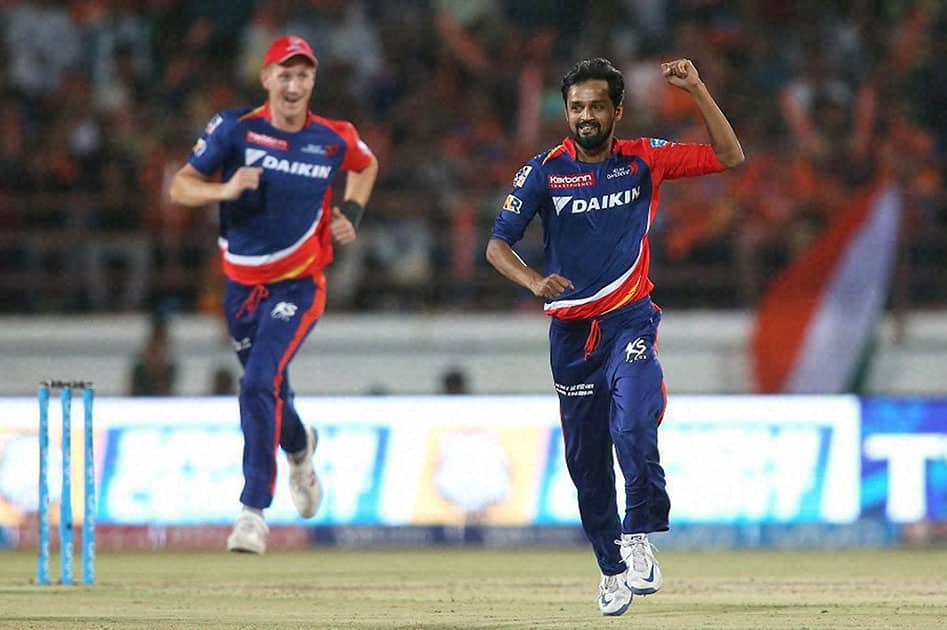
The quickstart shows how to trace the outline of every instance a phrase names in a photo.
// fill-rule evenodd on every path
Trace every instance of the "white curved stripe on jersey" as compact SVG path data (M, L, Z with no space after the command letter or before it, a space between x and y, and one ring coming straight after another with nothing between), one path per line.
M643 238L639 249L639 253L633 265L618 278L607 285L591 296L577 299L556 301L544 304L544 311L551 311L586 304L598 300L607 296L617 290L631 275L637 267L641 259L641 252L643 248L644 240Z
M555 301L544 304L544 312L552 311L556 310L586 304L598 300L607 296L619 288L630 276L635 270L640 262L644 245L650 231L650 227L658 199L657 189L652 195L651 202L648 209L648 219L646 225L639 247L639 252L632 266L618 278L601 289L592 296L570 300Z
M288 247L273 253L268 254L248 256L231 253L228 249L228 241L222 237L218 237L218 245L224 252L224 259L229 262L234 264L246 266L260 266L275 262L285 258L294 253L307 240L314 234L322 215L322 209L320 209L315 221L302 237Z

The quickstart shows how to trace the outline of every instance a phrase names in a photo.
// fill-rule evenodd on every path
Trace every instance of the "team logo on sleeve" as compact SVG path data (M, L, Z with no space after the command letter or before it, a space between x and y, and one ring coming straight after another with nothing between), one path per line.
M650 138L650 146L653 148L659 148L668 145L669 141L664 139L656 138Z
M520 188L524 186L529 175L532 169L532 165L525 165L517 171L513 179L513 187Z
M205 152L207 147L207 143L203 138L199 138L195 143L192 148L192 152L194 156L198 157L202 156Z
M205 135L211 135L216 130L223 121L223 117L219 114L216 114L208 123L205 128Z
M510 194L506 198L503 205L503 210L508 211L519 214L522 206L522 200L514 195Z

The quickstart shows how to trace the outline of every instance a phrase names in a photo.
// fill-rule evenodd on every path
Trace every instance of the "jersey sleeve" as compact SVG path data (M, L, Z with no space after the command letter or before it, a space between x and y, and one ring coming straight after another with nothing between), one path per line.
M218 113L207 124L202 135L194 144L187 161L203 175L210 176L220 170L227 152L230 147L229 137L237 122L237 117L222 113Z
M343 123L337 131L342 137L345 143L346 149L340 168L346 171L354 171L358 172L364 170L371 162L373 157L373 153L367 145L360 137L355 127L350 123Z
M514 177L512 189L505 199L501 210L495 220L491 238L502 240L512 245L521 239L528 225L540 207L547 193L539 163L532 160L517 171Z
M659 180L696 176L721 172L727 169L718 159L711 145L700 143L676 143L657 138L648 138L646 144L652 170L657 174Z

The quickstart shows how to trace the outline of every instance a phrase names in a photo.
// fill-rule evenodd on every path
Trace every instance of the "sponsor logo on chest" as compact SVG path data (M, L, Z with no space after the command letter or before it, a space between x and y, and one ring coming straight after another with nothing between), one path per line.
M289 151L289 144L287 140L248 130L245 137L246 142L267 147L271 149L282 151Z
M339 144L328 144L324 145L308 144L299 149L304 153L308 153L318 155L323 155L329 157L335 156L338 152L339 148Z
M594 186L596 182L595 174L592 171L572 174L551 174L547 176L547 185L549 189L570 189Z
M332 173L332 167L327 165L320 165L280 158L270 155L264 150L248 148L245 151L245 165L250 166L258 163L264 169L277 171L289 174L319 179L328 179Z
M637 163L633 162L629 164L613 168L605 177L609 180L621 177L628 177L636 175L639 169Z
M634 203L640 196L640 185L630 189L593 197L589 199L575 198L571 196L553 196L552 199L557 215L561 214L562 210L569 206L571 214L576 214L596 210L603 210L625 206Z

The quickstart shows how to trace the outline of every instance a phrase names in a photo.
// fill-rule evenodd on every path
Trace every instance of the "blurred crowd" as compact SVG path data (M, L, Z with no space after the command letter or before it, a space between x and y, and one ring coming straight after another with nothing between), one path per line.
M607 55L626 75L625 116L617 135L707 141L703 126L687 95L664 85L658 63L676 57L690 57L738 132L749 160L738 172L666 185L652 240L656 302L677 307L752 308L772 276L806 246L856 192L883 178L896 181L904 192L905 214L895 299L911 306L947 306L947 286L937 279L947 260L947 198L944 185L947 144L947 12L934 0L784 2L701 0L397 0L137 0L0 0L0 308L7 313L140 311L215 312L220 307L215 208L188 211L169 202L166 187L211 116L218 110L262 103L258 67L268 44L279 35L292 32L309 40L321 62L312 107L320 115L353 121L380 160L381 175L357 243L339 254L330 274L330 310L339 311L537 310L533 298L489 270L482 255L495 216L520 164L565 136L559 81L578 59ZM518 249L529 262L540 265L543 243L533 228Z

